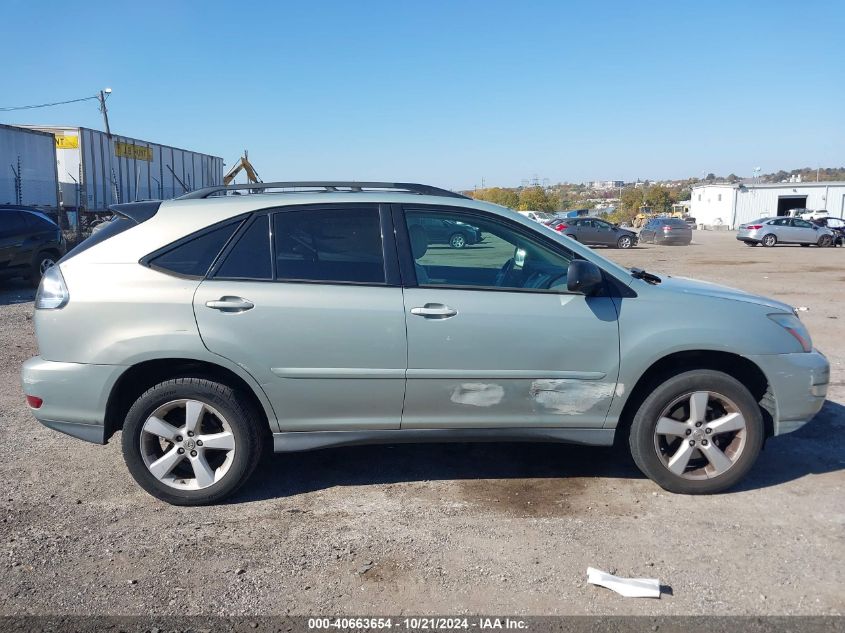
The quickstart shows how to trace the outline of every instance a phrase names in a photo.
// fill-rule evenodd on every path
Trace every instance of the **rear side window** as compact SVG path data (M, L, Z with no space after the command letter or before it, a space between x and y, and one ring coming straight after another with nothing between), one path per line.
M379 213L376 207L366 208L357 207L345 209L313 209L275 213L273 230L275 244L276 278L280 280L352 283L385 283L385 276Z
M152 267L180 275L192 277L204 277L217 256L234 233L240 222L228 223L218 227L201 231L188 238L181 240L161 254L154 256L145 262Z
M27 228L26 223L23 217L23 214L15 211L0 213L0 235L5 236L11 236L26 232Z
M687 226L686 222L684 220L676 218L672 218L665 221L665 224L671 226Z
M272 278L272 257L270 245L269 216L264 215L256 218L242 234L226 256L214 275L215 278L268 280Z

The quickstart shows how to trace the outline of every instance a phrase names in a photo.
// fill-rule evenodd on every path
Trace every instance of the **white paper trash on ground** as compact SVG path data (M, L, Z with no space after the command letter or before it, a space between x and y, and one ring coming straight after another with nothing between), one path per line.
M625 597L635 597L660 598L660 585L658 579L638 578L621 578L594 568L588 567L588 582L597 585L605 587L614 591Z

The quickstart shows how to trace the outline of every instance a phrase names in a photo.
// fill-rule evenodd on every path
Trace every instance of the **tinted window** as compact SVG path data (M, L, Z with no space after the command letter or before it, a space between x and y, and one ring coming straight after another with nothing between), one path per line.
M794 219L792 224L796 227L801 228L813 228L813 225L806 221L802 219Z
M272 279L272 264L270 244L269 221L269 216L261 216L256 218L239 238L237 242L227 255L225 260L216 272L215 277L224 278Z
M377 208L359 208L344 209L320 209L278 212L274 217L274 234L277 280L303 280L336 282L385 283L385 278L379 213Z
M182 275L204 277L209 268L237 227L240 222L233 222L210 230L197 233L195 237L191 238L150 260L149 265Z
M566 290L566 274L573 255L561 247L553 248L497 219L457 211L407 210L406 218L417 281L420 286L480 287L508 289ZM481 231L482 241L476 244L469 244L461 248L454 248L428 235L426 219L444 216L450 220L477 227Z
M46 217L33 213L22 213L28 226L32 229L38 231L46 231L58 229L58 226Z
M26 232L28 229L21 213L15 211L0 212L0 235L10 236Z
M685 221L681 219L677 218L671 218L664 221L663 224L671 226L679 226L686 227L687 225Z

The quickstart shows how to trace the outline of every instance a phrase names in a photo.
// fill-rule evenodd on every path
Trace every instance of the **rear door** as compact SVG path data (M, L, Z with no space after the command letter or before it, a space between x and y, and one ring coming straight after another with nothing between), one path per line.
M374 204L328 205L280 208L257 215L234 238L195 293L194 308L203 342L210 350L239 364L257 379L273 404L282 431L399 429L404 392L406 361L406 339L403 301L392 234L381 225L391 220Z
M405 288L405 310L408 338L408 371L402 428L602 427L615 390L619 364L617 314L611 297L587 297L566 292L566 270L574 254L542 234L494 215L461 208L409 206L395 214ZM459 250L428 243L423 227L427 219L443 217L480 227L485 236L484 243Z

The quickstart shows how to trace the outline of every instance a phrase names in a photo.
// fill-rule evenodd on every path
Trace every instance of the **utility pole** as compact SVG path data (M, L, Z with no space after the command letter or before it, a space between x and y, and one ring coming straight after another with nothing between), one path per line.
M109 124L108 117L108 113L106 105L106 96L111 94L112 91L111 88L106 88L105 90L101 90L98 95L98 99L100 103L100 110L103 115L105 129L108 139L112 137Z

